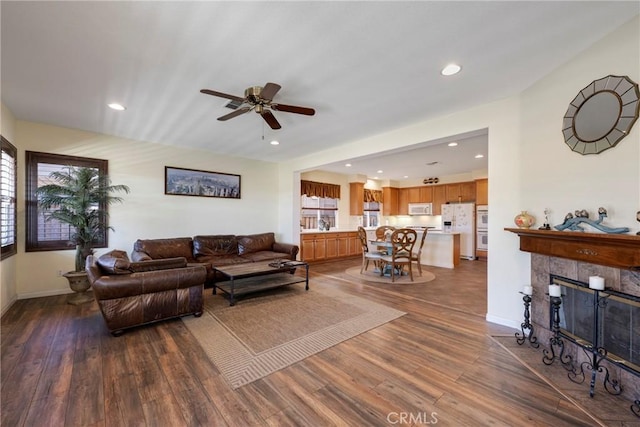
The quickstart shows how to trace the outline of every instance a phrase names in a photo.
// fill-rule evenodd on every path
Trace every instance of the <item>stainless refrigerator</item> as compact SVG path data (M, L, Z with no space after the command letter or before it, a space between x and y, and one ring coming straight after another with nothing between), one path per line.
M456 232L460 233L460 257L471 260L475 260L475 232L474 228L475 222L475 203L456 203L454 204L443 204L441 208L442 220L443 225L442 228L443 232Z

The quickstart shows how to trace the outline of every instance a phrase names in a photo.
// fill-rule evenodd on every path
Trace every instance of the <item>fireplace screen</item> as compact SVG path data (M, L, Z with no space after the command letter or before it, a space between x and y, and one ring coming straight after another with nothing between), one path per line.
M560 308L560 321L561 333L566 337L573 340L583 346L592 347L595 339L597 346L606 349L608 353L607 359L620 365L640 373L640 298L633 296L613 291L599 291L600 301L598 309L598 318L595 320L595 292L589 288L588 284L557 276L551 275L551 283L562 285L562 304Z

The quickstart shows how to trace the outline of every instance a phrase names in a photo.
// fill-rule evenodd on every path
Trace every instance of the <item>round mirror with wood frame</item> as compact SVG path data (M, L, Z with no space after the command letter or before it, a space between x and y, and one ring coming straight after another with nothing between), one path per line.
M578 94L571 102L563 119L563 133L565 142L572 150L581 154L597 154L614 146L627 135L638 118L640 110L640 92L637 84L625 76L610 75L594 81L582 90Z

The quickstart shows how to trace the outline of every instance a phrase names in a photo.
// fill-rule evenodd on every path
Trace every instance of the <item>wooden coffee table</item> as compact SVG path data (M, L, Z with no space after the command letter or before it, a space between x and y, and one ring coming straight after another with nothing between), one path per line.
M283 261L279 262L269 261L261 262L237 264L217 267L213 267L214 272L218 272L228 278L228 281L213 283L213 295L219 289L229 296L229 302L231 306L235 305L235 297L238 295L304 282L305 284L305 290L309 290L309 284L308 273L309 267L308 263L300 261ZM305 267L305 272L304 277L294 274L297 267Z

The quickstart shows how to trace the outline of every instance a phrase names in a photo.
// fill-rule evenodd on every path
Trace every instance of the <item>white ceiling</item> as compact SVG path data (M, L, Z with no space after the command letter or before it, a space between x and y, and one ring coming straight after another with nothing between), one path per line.
M210 150L219 154L271 161L282 161L516 94L640 12L640 2L396 2L1 2L1 101L20 119L159 143ZM228 101L199 93L204 88L242 96L245 88L270 82L283 86L274 99L278 102L315 108L315 117L275 111L283 129L272 131L257 114L248 113L223 123L215 118L232 111L224 107ZM462 73L445 79L438 71L450 61L463 65ZM108 102L121 102L128 110L119 113L106 108ZM267 142L277 138L282 144L274 147ZM366 165L367 174L378 166ZM406 155L401 166L408 168Z

